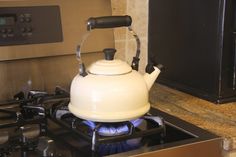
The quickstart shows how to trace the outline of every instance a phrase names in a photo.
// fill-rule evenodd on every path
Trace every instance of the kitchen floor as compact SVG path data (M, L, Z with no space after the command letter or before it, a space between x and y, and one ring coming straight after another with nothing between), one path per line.
M170 114L180 118L184 120L200 127L218 135L224 138L223 146L226 151L226 157L236 157L236 102L218 105L212 103L185 93L175 90L159 84L155 84L152 88L150 92L150 99L152 106Z

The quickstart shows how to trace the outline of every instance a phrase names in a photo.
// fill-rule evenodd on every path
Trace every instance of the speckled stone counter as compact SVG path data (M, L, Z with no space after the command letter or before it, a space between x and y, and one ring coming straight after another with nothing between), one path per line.
M229 151L236 150L236 103L230 103L221 105L217 105L190 95L164 86L163 85L155 84L152 88L150 92L150 101L153 107L180 118L186 121L196 125L211 132L224 138L223 146L225 150Z

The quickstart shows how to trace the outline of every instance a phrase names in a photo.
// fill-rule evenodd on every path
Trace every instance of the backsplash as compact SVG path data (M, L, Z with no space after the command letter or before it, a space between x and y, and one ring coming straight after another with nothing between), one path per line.
M111 0L112 10L112 14L115 15L129 15L133 18L132 26L134 30L138 35L141 41L141 47L140 66L140 72L144 73L144 70L147 63L147 55L148 33L148 6L149 0L141 0L143 1L137 0ZM130 64L132 60L132 58L135 54L136 50L136 43L134 38L129 34L127 29L123 28L119 28L114 30L115 38L115 46L117 50L117 57L123 59L127 60Z

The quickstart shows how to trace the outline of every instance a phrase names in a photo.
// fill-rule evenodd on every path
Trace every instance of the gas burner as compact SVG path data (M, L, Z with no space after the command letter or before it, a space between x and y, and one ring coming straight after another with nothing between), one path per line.
M36 148L38 143L38 139L40 135L40 126L37 124L31 124L33 125L28 125L17 127L17 126L10 128L6 131L6 129L1 129L0 132L0 156L8 157L12 152L20 151L24 154L27 154L27 152L32 151L34 151Z
M163 120L161 117L149 115L148 114L138 119L124 122L112 123L108 123L94 122L85 120L75 117L72 113L66 112L67 110L66 108L63 115L61 115L59 119L54 116L49 118L54 122L61 126L61 127L65 128L74 134L82 138L91 143L91 150L95 152L101 151L99 152L103 154L106 150L104 148L111 150L117 151L122 150L121 148L125 147L130 149L135 148L139 145L139 140L134 140L145 136L149 136L155 134L159 134L162 139L165 135L165 125ZM145 129L145 125L148 125L149 129ZM144 128L141 127L144 125ZM62 109L63 107L59 107ZM57 111L59 110L54 110Z
M99 135L104 136L117 136L130 133L131 127L135 127L139 126L142 122L142 119L135 119L137 120L132 120L129 122L110 123L98 123L90 121L83 121L83 123L87 125L93 130L95 130L97 127L98 133Z
M22 105L22 104L24 105L28 104L35 105L42 104L44 103L52 100L53 101L60 99L69 98L70 95L68 91L65 89L59 86L57 86L53 94L50 94L44 91L37 90L25 91L21 91L14 95L14 100L2 104L9 104L18 103Z

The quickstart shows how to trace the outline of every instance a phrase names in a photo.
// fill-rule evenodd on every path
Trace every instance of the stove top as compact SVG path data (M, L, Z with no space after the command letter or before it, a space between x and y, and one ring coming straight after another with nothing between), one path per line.
M191 124L185 122L177 118L153 108L146 115L135 120L116 123L102 123L89 121L78 118L71 114L68 109L69 97L69 93L64 89L57 87L54 94L38 91L31 91L27 93L21 92L15 95L14 100L0 103L0 156L13 157L60 157L105 156L122 156L142 154L173 147L179 145L185 145L191 143L196 143L218 138L216 136Z

